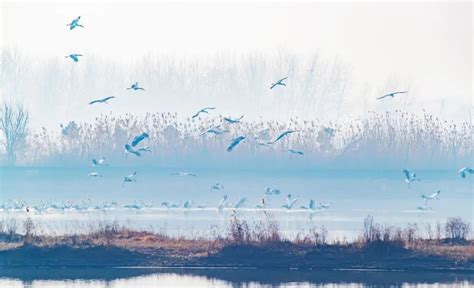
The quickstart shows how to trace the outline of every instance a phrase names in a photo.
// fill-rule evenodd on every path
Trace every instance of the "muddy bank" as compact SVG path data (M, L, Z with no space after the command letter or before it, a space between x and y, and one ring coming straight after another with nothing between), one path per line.
M329 245L310 247L288 243L281 243L277 245L265 247L249 245L228 245L214 249L210 251L197 253L188 249L172 249L153 247L135 247L131 249L110 245L105 245L89 247L74 247L66 245L61 245L46 247L27 245L0 251L0 264L1 268L54 267L129 267L137 266L150 267L230 267L272 269L288 269L292 268L321 270L342 269L372 269L418 271L458 271L470 273L474 273L474 258L463 260L458 260L443 256L431 255L414 250L397 247L380 247L376 245L369 245L362 248L350 245Z

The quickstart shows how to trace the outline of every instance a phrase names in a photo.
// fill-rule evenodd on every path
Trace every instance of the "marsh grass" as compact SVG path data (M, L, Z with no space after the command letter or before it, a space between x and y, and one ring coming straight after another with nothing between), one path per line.
M287 249L294 250L337 247L343 247L377 255L388 255L405 251L417 251L426 255L445 256L455 259L465 261L474 258L474 241L468 238L470 230L461 241L451 238L453 231L445 231L447 237L438 239L430 239L426 233L422 233L417 224L409 224L403 228L382 225L375 222L372 216L366 217L360 236L352 242L344 239L335 239L328 241L328 230L323 226L310 228L308 234L299 233L292 239L285 238L280 232L278 225L271 214L266 214L264 220L251 224L244 220L240 220L236 215L231 216L229 228L224 234L210 232L209 236L168 236L165 231L140 231L128 228L116 222L102 222L90 231L73 233L61 235L42 235L35 233L35 227L39 226L29 218L22 223L18 223L13 220L0 220L0 225L3 229L0 233L0 250L10 249L23 245L31 245L45 247L64 245L75 247L115 246L133 250L164 249L178 255L190 255L201 256L210 255L219 251L225 247L253 247L263 249ZM445 226L451 229L462 229L470 224L457 217L455 222L459 221L464 224L456 226L462 228L451 228L452 219L448 219Z

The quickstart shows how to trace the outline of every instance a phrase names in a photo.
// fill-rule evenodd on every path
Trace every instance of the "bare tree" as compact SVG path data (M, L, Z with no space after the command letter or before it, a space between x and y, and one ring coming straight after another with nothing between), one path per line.
M14 164L16 161L16 157L18 152L25 144L28 131L29 113L23 105L17 104L14 108L14 106L5 102L2 106L0 112L0 130L2 133L4 138L2 143L4 146L7 156L8 160L8 164Z

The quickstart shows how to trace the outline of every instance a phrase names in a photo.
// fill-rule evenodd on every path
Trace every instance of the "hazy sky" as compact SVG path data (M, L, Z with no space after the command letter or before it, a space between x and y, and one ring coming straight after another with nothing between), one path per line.
M251 52L271 52L281 48L298 53L309 54L317 50L328 57L336 57L352 68L351 86L347 93L347 108L361 101L365 91L369 94L371 106L379 105L373 99L384 87L389 76L396 78L401 90L411 88L412 110L427 107L430 111L438 112L443 102L450 117L466 119L472 108L472 60L473 8L471 3L317 3L195 3L108 3L92 4L28 3L14 4L4 2L1 7L2 47L19 49L23 54L40 59L63 57L74 47L83 54L107 58L118 63L125 63L149 54L172 54L178 57L209 55L220 52L246 53ZM65 25L78 15L82 16L82 22L86 28L69 32ZM48 106L31 107L33 115L44 115ZM56 115L58 121L64 121L67 115ZM247 103L242 103L240 110L245 112ZM179 112L183 107L173 107ZM363 87L371 87L368 93Z

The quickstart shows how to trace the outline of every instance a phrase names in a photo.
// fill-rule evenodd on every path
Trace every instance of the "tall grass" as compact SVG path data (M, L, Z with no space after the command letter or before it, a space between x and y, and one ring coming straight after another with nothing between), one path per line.
M231 132L223 135L199 135L206 129L223 123L222 115L212 118L178 120L178 114L164 113L148 114L142 117L130 115L120 116L104 115L98 118L92 123L77 123L73 121L63 125L59 131L53 131L42 129L31 134L27 151L23 159L26 164L39 165L52 165L59 164L82 165L92 158L105 157L112 163L119 165L151 164L165 166L198 166L205 162L207 166L231 166L236 164L252 167L282 165L286 167L336 167L379 168L422 167L455 169L463 165L468 165L473 153L472 124L468 123L457 124L443 121L427 114L420 116L400 111L383 113L372 113L365 117L336 122L310 121L293 118L286 122L267 121L247 122L227 126ZM126 159L123 145L145 130L151 137L145 144L151 146L152 152L144 154L140 159ZM299 132L270 147L259 146L253 139L257 137L262 141L274 139L278 134L287 129L297 129ZM231 154L225 151L230 140L239 135L248 136L248 141L239 145ZM285 151L291 148L305 151L304 157L291 156ZM336 130L332 136L324 131L325 126Z

